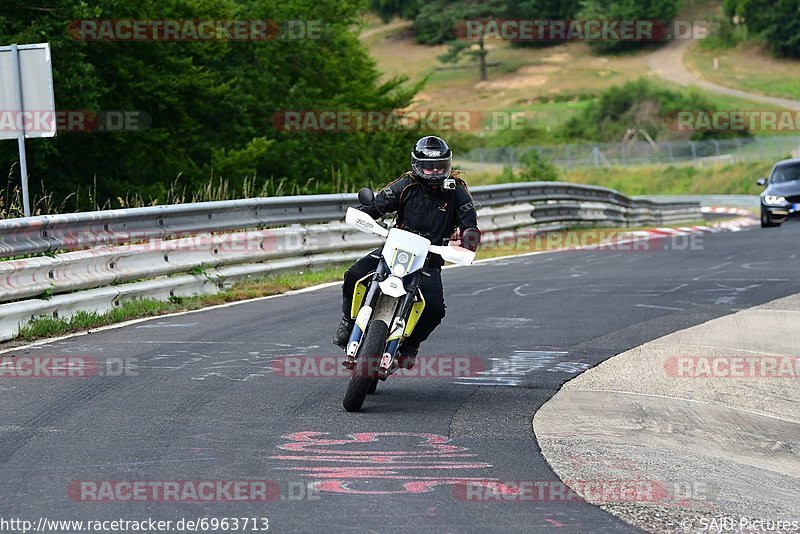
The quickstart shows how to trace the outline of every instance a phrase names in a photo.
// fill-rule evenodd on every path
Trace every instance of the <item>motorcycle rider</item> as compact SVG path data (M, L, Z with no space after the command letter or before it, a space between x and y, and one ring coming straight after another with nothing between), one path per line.
M426 136L417 141L411 153L411 169L377 194L372 204L358 208L376 219L396 211L396 227L424 236L435 245L447 245L457 227L460 231L461 246L473 251L477 250L480 240L475 207L465 182L452 171L452 151L444 140L435 136ZM420 343L426 340L445 316L445 308L441 278L442 257L432 253L420 286L425 301L424 310L413 332L398 347L398 363L407 370L414 366ZM357 281L377 269L382 247L355 263L344 275L343 294L343 318L333 337L333 343L345 350L355 322L350 316L351 301Z

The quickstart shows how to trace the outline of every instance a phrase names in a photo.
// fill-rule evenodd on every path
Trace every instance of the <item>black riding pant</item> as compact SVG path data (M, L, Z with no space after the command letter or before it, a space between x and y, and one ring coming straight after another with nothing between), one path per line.
M417 325L412 333L403 343L408 346L418 347L420 343L426 340L433 331L441 322L445 315L445 308L441 276L441 269L437 267L430 267L425 271L431 276L422 276L420 288L425 300L425 307ZM352 298L357 281L376 269L380 260L370 256L373 255L380 257L382 249L378 249L358 261L345 272L343 287L343 312L345 316L350 316Z

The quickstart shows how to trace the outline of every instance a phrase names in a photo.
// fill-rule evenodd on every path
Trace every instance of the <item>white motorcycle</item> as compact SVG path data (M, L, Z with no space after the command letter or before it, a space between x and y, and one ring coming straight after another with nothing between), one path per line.
M438 254L446 261L461 265L471 265L476 253L461 247L433 245L427 238L399 228L387 229L367 214L354 208L348 208L345 222L365 233L380 235L386 239L377 269L357 282L351 305L351 316L356 321L346 348L347 359L343 364L353 371L342 405L349 412L360 411L367 394L374 393L379 380L384 380L399 368L397 353L400 342L414 331L425 306L425 300L419 287L431 254ZM374 193L365 187L358 194L360 202L366 206L374 201Z

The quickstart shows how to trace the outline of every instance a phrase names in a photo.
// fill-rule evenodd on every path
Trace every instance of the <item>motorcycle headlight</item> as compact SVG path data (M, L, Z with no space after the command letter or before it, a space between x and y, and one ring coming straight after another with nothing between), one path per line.
M764 202L769 205L777 205L781 204L785 202L785 197L781 196L773 195L765 195L764 198Z
M395 276L402 277L408 272L414 259L414 255L406 251L398 249L395 252L394 260L391 266L391 271Z

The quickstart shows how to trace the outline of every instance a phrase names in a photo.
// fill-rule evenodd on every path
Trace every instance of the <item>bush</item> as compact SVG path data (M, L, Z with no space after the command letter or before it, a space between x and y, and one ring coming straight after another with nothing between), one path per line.
M519 174L521 181L557 181L559 178L559 171L551 162L542 156L535 150L531 150L522 157L523 166Z
M746 39L745 31L743 27L738 25L734 25L728 17L720 17L718 16L713 18L713 23L712 30L708 37L698 42L702 48L708 50L725 49L729 49L734 47Z
M695 110L713 112L717 108L694 88L684 92L677 92L657 86L640 77L640 80L629 82L621 86L614 86L603 92L597 100L591 103L579 114L566 122L560 132L566 139L577 140L618 142L623 140L629 129L643 130L654 139L668 137L687 137L684 133L671 131L671 122L678 111ZM749 136L749 132L722 133L718 132L693 132L691 139L715 138L740 135Z

